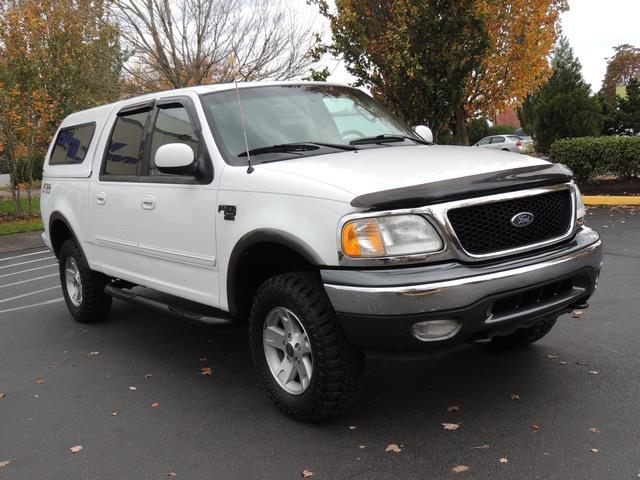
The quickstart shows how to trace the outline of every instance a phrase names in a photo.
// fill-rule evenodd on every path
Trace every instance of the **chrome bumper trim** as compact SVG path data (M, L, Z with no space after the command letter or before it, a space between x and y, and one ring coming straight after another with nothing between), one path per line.
M344 285L325 284L326 291L336 311L342 313L382 316L424 313L461 308L470 305L483 298L494 295L554 280L586 268L598 269L602 263L602 241L598 241L580 249L537 263L495 272L437 282L412 285L384 287L368 287Z

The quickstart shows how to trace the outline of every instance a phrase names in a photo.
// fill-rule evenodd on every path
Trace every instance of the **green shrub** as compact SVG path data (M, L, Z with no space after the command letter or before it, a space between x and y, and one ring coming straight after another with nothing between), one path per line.
M514 126L508 125L495 125L490 127L489 127L488 131L487 136L497 135L514 134L516 129Z
M582 138L556 140L552 145L549 152L550 158L553 162L564 164L573 170L576 178L581 181L590 181L596 176L606 174L614 174L621 177L627 178L640 175L640 137L580 137Z

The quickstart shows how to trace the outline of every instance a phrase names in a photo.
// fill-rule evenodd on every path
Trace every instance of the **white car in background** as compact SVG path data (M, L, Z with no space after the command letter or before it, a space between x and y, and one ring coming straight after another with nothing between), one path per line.
M528 146L533 142L530 140L525 140L522 136L507 134L505 135L497 135L485 137L475 144L474 146L488 148L516 153L524 153Z

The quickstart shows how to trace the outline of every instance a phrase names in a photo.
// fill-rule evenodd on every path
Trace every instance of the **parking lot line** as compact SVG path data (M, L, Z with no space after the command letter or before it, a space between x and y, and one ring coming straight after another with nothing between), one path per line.
M33 252L31 253L13 256L4 258L0 258L0 262L1 261L11 260L24 257L29 256L37 255L45 253L50 253L50 250L46 249L44 249L37 252Z
M0 314L12 312L35 307L46 305L63 301L64 300L63 296L58 298L34 304L10 308L8 309L0 310Z
M51 255L51 256L40 258L42 259L31 260L23 262L15 263L10 265L6 265L0 266L0 270L1 269L9 268L17 266L22 265L39 262L55 258L55 257Z
M46 288L29 292L24 294L19 295L12 297L6 299L0 300L0 303L4 303L22 298L36 294L60 288L60 287L61 286L57 285L55 286Z
M41 276L29 279L18 281L4 285L0 285L0 289L3 288L12 286L26 283L43 279L52 277L56 277L58 276L57 272L56 274L53 274Z
M58 264L56 262L55 264L45 265L46 266L37 267L25 270L0 275L0 278L8 277L8 276L20 274L42 269L48 268L56 266L57 268Z

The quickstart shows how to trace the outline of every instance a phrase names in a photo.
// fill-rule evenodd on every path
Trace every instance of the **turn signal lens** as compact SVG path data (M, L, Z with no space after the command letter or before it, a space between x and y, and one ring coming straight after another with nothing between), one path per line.
M383 256L385 252L382 239L376 219L366 219L347 223L343 229L342 240L342 245L343 253L351 257L374 256Z
M375 217L353 220L345 224L342 230L341 243L343 253L350 257L375 257L408 255L433 252L442 250L443 246L442 240L431 224L425 219L418 215L391 215L389 216Z

